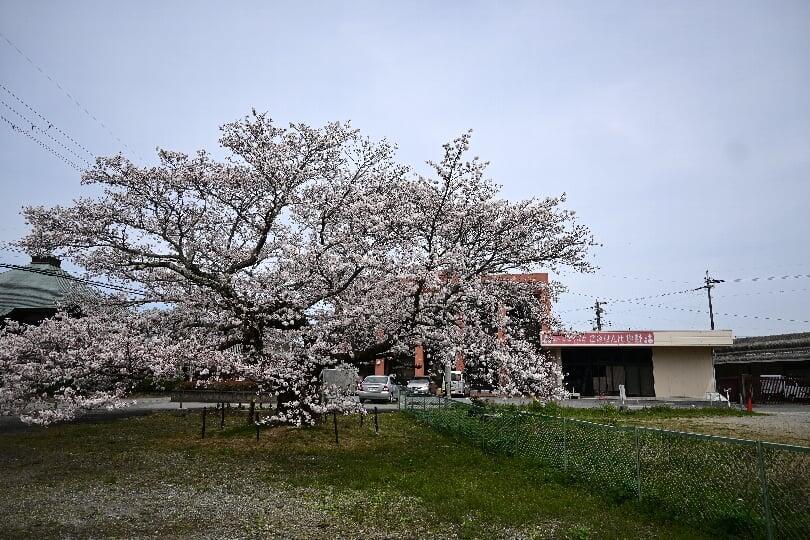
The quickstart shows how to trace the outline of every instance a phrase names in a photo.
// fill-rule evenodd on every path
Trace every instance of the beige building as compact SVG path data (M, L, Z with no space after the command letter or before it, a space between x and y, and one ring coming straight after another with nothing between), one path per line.
M619 386L624 385L627 397L691 398L704 399L707 392L715 392L713 348L727 346L733 343L731 330L699 331L662 331L642 330L630 331L579 332L568 334L542 334L543 347L551 351L561 362L565 376L564 383L567 390L578 393L582 396L619 396Z

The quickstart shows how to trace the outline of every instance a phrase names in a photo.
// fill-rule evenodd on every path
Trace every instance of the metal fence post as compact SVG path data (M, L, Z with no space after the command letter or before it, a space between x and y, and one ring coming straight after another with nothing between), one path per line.
M760 487L766 522L767 530L767 537L769 540L773 540L774 536L772 520L770 509L769 494L767 480L765 471L763 450L761 441L757 441L756 445L757 447L758 472Z
M563 417L563 469L567 472L568 465L567 444L567 419Z
M635 437L635 459L636 465L637 487L637 496L639 501L641 501L642 495L641 467L640 454L640 442L639 431L638 427L634 427Z

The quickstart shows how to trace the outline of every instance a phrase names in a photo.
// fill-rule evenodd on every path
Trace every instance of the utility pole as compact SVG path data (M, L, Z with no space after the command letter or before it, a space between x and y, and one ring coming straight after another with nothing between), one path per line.
M709 307L710 321L710 326L711 330L715 329L713 314L713 307L712 302L711 289L717 284L725 282L721 279L714 279L710 277L708 269L706 270L705 279L705 285L695 290L697 290L705 288L707 291Z
M601 331L602 329L602 315L604 312L603 305L607 304L607 302L601 302L597 299L594 306L595 310L596 318L596 330Z

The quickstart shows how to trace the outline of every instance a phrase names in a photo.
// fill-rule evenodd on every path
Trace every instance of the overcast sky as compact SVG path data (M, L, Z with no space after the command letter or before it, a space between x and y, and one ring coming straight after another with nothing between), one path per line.
M139 162L155 162L155 146L188 152L217 148L218 126L247 114L253 106L280 122L349 120L368 135L398 142L400 160L416 165L439 156L442 143L473 127L473 152L492 162L490 173L510 199L568 193L568 202L603 245L592 254L600 270L594 276L558 276L570 289L556 308L577 329L589 329L593 299L631 299L700 287L705 270L727 281L714 290L717 328L731 328L737 336L810 330L810 74L810 1L472 2L11 2L0 0L0 30L18 49L0 37L0 83L95 156L123 151ZM13 241L26 231L19 210L22 205L67 203L81 193L78 172L0 120L0 241ZM606 305L607 321L616 329L708 329L706 291ZM30 118L35 114L0 87L0 99ZM0 251L0 262L24 262L21 255ZM40 139L71 159L78 159L40 133ZM19 122L15 112L0 103L0 115Z

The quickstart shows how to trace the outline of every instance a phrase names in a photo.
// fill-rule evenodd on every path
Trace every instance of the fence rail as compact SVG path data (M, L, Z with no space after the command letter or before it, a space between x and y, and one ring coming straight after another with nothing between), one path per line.
M586 484L619 500L634 500L648 511L686 522L707 530L758 538L810 538L810 448L742 439L643 427L620 426L520 411L474 406L439 397L409 397L400 406L438 431L467 441L485 451L517 456L542 466L559 470L565 479Z

